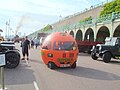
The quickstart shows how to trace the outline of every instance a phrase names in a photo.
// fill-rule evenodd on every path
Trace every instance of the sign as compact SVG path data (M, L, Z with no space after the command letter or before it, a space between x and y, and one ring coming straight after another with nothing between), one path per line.
M70 62L74 59L72 58L58 58L57 61L60 62Z
M60 64L60 67L70 67L70 64Z
M0 66L6 65L5 64L5 54L0 54Z

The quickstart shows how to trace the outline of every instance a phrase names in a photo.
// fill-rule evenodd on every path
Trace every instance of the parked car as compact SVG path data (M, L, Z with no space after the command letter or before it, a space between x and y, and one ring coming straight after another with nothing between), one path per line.
M0 42L0 54L4 53L5 55L6 64L5 67L8 68L15 68L19 65L20 59L20 55L19 50L15 48L15 46L14 42L6 41L2 41L4 42Z
M105 63L109 63L111 60L111 58L118 59L120 56L120 37L107 37L105 40L105 44L98 44L92 48L92 52L91 55L92 59L97 60L98 58L102 58Z

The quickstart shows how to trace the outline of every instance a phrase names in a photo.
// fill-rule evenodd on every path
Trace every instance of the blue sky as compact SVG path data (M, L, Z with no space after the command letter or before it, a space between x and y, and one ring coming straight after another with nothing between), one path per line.
M22 33L22 35L26 34L27 35L40 29L44 27L45 25L54 23L58 21L60 19L73 14L81 11L85 9L85 8L89 8L90 6L98 4L102 2L103 1L108 1L106 0L0 0L0 29L1 29L4 31L1 33L4 37L7 33L6 32L6 22L9 22L10 19L10 24L11 32L8 33L11 34L15 34L16 29L17 30ZM61 18L59 17L62 16ZM112 0L108 0L110 1Z

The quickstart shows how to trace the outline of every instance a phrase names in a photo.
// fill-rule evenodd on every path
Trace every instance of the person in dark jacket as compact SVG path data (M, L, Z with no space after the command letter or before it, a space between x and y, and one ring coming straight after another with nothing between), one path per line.
M34 42L35 41L31 40L31 48L34 48Z
M25 55L27 55L27 60L29 60L29 54L30 44L30 40L29 42L27 35L24 40L24 37L21 43L22 51L23 56L22 60L25 60Z

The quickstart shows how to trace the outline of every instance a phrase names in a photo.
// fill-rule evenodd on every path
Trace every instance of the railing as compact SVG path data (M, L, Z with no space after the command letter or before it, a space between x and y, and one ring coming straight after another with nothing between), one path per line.
M120 11L118 12L114 13L116 12L114 12L108 15L102 16L95 19L90 20L82 22L74 23L76 24L66 25L60 28L62 32L64 28L65 31L65 29L69 29L69 30L77 27L81 27L86 26L93 25L106 22L106 23L111 22L117 19L120 19Z
M114 14L113 19L119 19L120 17L120 11L115 13Z
M85 26L95 25L100 23L108 23L108 22L112 22L118 19L120 19L120 11L119 12L113 12L114 13L108 14L109 15L102 16L91 20L88 20L88 21L78 22L73 24L71 24L70 25L69 24L57 29L57 30L48 30L48 31L45 31L45 32L47 32L47 33L52 33L52 32L61 31L61 32L66 30L71 30L76 28L79 28ZM44 31L43 32L44 32Z
M96 8L100 6L102 6L112 1L115 1L113 0L107 0L105 1L95 5L90 6L89 8L85 8L83 11L75 13L75 14L67 16L64 18L59 21L64 21L65 20L76 16L81 14L82 13L83 13L92 9Z
M120 11L116 13L113 12L112 14L100 17L98 17L98 18L87 21L81 22L82 23L78 22L70 25L69 24L59 28L56 30L41 31L39 32L45 32L50 33L58 31L62 31L67 30L78 28L85 26L96 25L94 24L105 22L111 22L115 20L120 18ZM97 7L102 6L112 1L115 1L113 0L107 0L105 1L100 3L96 5L91 6L90 8L86 8L86 9L82 11L66 17L65 18L60 20L61 21L63 21L72 17L74 17L81 14L82 13L83 13L89 10L93 9Z

